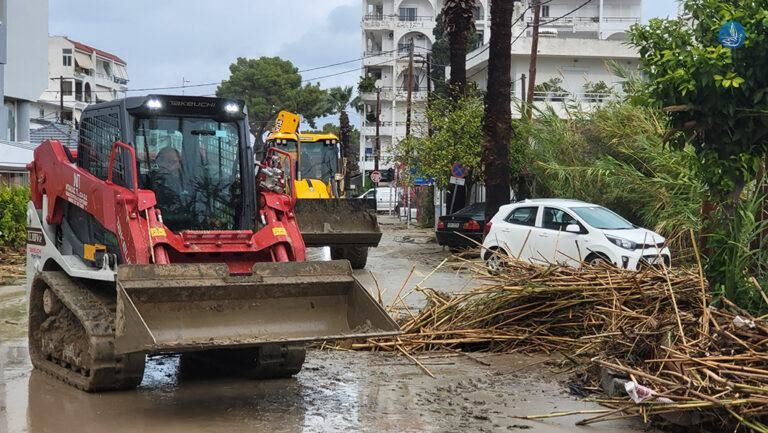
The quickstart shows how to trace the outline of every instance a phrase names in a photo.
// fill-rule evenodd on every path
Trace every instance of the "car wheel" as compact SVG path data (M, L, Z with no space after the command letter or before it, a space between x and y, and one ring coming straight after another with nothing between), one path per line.
M608 258L602 255L598 254L590 255L586 260L587 264L593 267L601 267L606 266L613 267L614 265Z
M490 251L486 260L486 265L490 273L494 274L498 274L503 268L505 264L507 255L503 250L499 249L495 249Z

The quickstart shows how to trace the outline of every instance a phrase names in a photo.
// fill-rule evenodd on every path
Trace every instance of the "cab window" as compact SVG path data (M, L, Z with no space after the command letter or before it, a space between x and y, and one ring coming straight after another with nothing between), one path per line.
M538 207L521 207L513 210L506 219L506 221L512 224L528 226L534 226L535 224L538 211Z

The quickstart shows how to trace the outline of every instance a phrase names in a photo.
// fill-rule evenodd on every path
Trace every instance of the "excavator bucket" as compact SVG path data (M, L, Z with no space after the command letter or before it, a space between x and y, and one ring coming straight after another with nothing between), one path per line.
M378 245L382 235L376 216L376 200L351 198L353 199L301 199L297 200L295 212L306 247L337 246L349 246L374 247Z
M399 333L399 327L353 276L347 261L255 263L251 276L230 276L225 264L123 265L118 268L116 335L115 347L118 354L140 352L178 352L218 348L255 346L271 343L283 344L327 340L395 335Z

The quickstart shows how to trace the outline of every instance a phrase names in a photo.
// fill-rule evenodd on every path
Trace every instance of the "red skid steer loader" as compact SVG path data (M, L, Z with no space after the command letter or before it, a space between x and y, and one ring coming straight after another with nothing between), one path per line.
M129 98L88 106L81 118L77 151L71 151L55 140L41 143L30 166L31 200L28 206L27 270L29 290L29 347L33 366L88 392L133 388L142 381L146 353L179 353L198 362L210 362L253 379L292 376L302 368L306 342L398 334L398 327L353 276L348 261L305 262L305 246L294 216L295 196L289 154L273 148L256 164L248 140L248 124L243 101L228 99L156 95Z

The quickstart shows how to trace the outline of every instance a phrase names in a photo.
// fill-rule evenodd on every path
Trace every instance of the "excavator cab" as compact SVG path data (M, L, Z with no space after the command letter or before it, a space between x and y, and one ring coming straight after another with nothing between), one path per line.
M390 335L399 332L396 324L353 276L351 266L346 261L305 262L305 244L294 216L293 157L289 150L270 148L263 159L256 162L249 142L247 117L243 101L215 98L151 95L91 105L82 114L77 152L68 151L58 141L46 141L36 148L29 168L31 183L27 268L30 293L29 318L30 355L34 366L84 390L93 391L132 388L141 382L145 353L182 353L182 359L208 367L218 366L256 378L289 376L301 370L305 342Z

